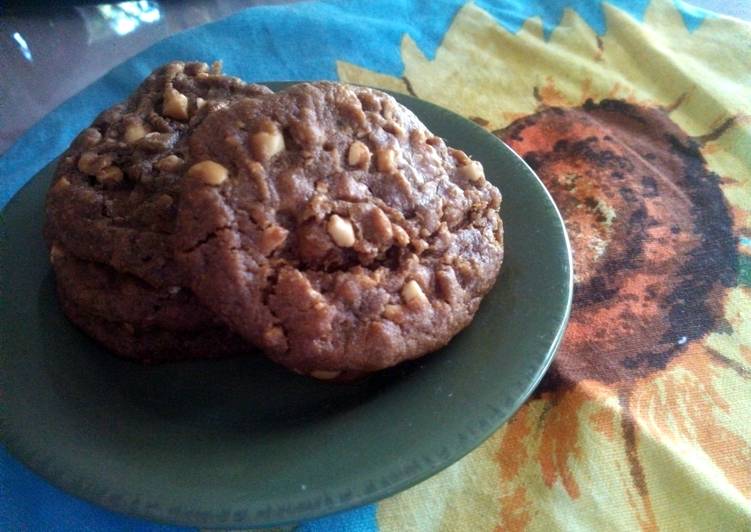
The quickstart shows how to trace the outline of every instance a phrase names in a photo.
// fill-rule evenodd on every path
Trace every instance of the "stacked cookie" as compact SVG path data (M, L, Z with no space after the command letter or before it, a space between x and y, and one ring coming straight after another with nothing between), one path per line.
M430 133L413 114L388 95L375 90L332 83L299 84L277 93L224 76L200 63L172 63L152 74L129 101L105 112L79 136L62 159L48 196L46 231L63 307L71 320L120 355L151 361L239 354L258 347L272 359L297 372L320 378L334 378L381 369L439 348L471 321L484 294L492 287L502 262L502 226L498 213L501 195L485 178L481 166Z
M190 284L174 260L173 243L181 177L188 157L187 140L190 132L211 112L241 98L251 98L272 92L264 86L252 85L221 74L218 67L211 69L204 63L175 63L166 65L152 73L127 101L104 111L75 141L59 162L54 180L47 196L45 236L51 247L51 257L63 310L74 323L118 354L146 361L159 361L206 356L220 356L248 351L249 347L214 316L187 288Z

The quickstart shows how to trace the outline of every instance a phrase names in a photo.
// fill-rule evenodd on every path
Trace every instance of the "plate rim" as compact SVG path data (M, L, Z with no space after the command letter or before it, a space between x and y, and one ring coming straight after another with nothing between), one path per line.
M544 358L524 390L506 411L494 416L485 416L491 421L486 429L479 429L466 446L453 445L447 457L425 468L415 475L403 474L399 479L386 487L379 487L365 495L355 495L345 503L336 503L322 511L290 511L283 518L264 521L250 520L230 523L234 527L278 526L323 517L373 503L401 492L424 481L457 462L480 446L509 420L530 397L550 367L564 336L572 308L574 289L574 280L572 248L563 217L550 192L536 173L518 154L499 138L470 120L446 108L411 95L380 89L397 98L416 101L446 115L453 121L459 121L496 141L499 148L515 159L515 163L537 182L561 228L563 253L568 269L564 299L564 311ZM163 524L209 528L226 528L229 523L210 523L194 521L172 520L161 514L144 511L125 509L109 502L89 495L75 485L50 475L28 457L21 446L14 445L15 438L7 438L5 415L0 414L0 431L3 445L10 455L43 479L67 494L119 514ZM58 156L31 177L11 198L0 212L0 242L5 242L7 229L5 221L6 210L19 201L24 191L32 186L36 178L56 163ZM307 81L257 81L276 90L295 83L302 83ZM5 267L0 263L0 274ZM4 402L0 393L0 405Z

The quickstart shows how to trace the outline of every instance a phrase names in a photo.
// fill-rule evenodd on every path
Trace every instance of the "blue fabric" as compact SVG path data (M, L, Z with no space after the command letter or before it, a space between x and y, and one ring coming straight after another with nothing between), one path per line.
M102 509L97 506L68 495L54 487L9 456L5 450L0 447L0 530L5 531L98 531L103 530L112 531L147 532L184 530L176 527L159 525L131 518Z
M376 522L376 504L370 505L339 513L302 524L297 528L298 532L367 532L378 530Z
M409 34L429 58L433 56L451 20L463 2L456 0L414 2L405 0L382 0L375 2L315 2L252 8L220 21L179 34L157 44L116 68L101 79L64 103L29 130L0 159L0 206L4 206L21 186L41 168L65 149L76 133L86 126L98 112L126 96L153 68L170 60L178 59L211 61L218 58L223 60L225 72L250 80L335 79L336 61L343 60L385 73L400 75L403 68L399 46L403 35ZM68 495L48 484L0 449L0 530L80 531L85 530L186 530L149 523L112 513ZM606 29L600 2L580 0L547 0L494 2L490 0L478 0L478 5L492 14L510 31L516 31L529 16L541 16L547 34L559 23L565 7L572 7L600 34ZM298 528L307 532L377 530L375 504L302 524ZM648 0L610 1L640 19ZM687 26L693 30L705 14L692 8L683 11Z

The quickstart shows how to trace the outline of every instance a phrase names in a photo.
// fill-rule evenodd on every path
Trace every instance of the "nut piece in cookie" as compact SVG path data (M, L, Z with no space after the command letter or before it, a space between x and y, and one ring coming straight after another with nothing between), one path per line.
M401 291L401 294L406 304L412 307L419 307L428 303L428 300L419 284L415 280L411 280L405 283Z
M163 113L165 116L179 120L188 120L188 97L171 87L167 87L164 92Z
M260 126L260 130L250 137L250 143L252 152L255 159L259 161L266 161L285 150L285 145L283 135L276 123L269 121L263 121Z
M213 161L207 160L195 164L191 166L187 173L189 177L200 179L205 184L215 186L222 184L228 177L228 170L220 164Z
M398 154L393 148L381 148L376 153L378 172L389 173L394 173L397 169L397 160Z
M371 157L370 151L366 144L358 140L351 144L348 153L348 165L356 167L365 168L369 165Z
M335 214L333 214L329 219L327 226L327 231L338 247L352 247L355 243L356 239L353 227L350 221Z

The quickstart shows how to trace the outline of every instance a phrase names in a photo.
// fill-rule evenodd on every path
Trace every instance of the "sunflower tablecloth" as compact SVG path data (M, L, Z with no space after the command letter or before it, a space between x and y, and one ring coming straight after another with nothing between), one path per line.
M479 2L390 0L367 3L315 2L249 9L227 19L174 36L130 60L44 118L0 159L0 206L45 163L54 158L99 110L124 97L153 67L175 58L211 61L221 49L226 72L252 80L297 79L338 79L411 93L469 117L518 151L546 183L563 213L574 250L576 289L570 325L554 365L535 394L505 426L469 456L418 486L373 505L299 525L300 530L400 531L405 530L751 530L751 23L704 12L670 0L601 3L581 0ZM178 530L111 513L57 491L2 451L0 458L0 530Z

